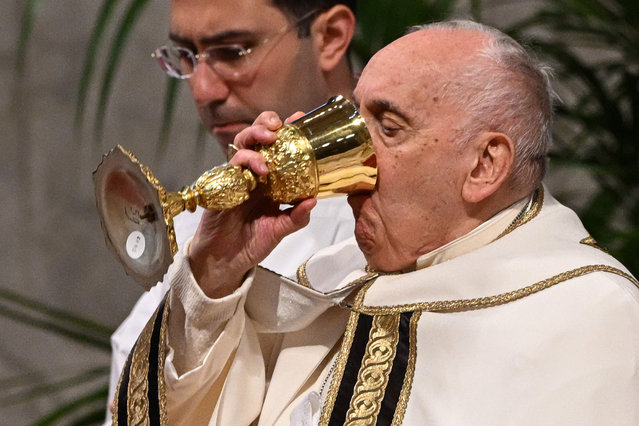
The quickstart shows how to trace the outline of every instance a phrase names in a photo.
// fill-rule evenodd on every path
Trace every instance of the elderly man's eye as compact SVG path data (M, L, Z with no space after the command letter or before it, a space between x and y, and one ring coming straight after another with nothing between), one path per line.
M380 127L383 133L387 136L394 136L401 130L401 126L399 124L392 120L388 119L385 118L380 121Z

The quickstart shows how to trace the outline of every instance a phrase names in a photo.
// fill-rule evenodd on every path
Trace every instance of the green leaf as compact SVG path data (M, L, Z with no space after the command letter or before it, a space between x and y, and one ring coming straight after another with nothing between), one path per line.
M96 140L101 140L103 129L104 121L113 82L117 69L123 54L124 46L141 13L149 0L132 0L124 14L124 16L112 43L107 58L107 65L103 76L101 88L98 101L98 105L94 129L94 135Z
M38 383L33 386L28 385L34 379L23 376L0 380L0 406L9 406L42 397L47 397L53 394L68 390L78 386L82 386L97 379L104 380L108 377L109 369L107 366L103 366L89 369L85 371L67 378L51 383Z
M114 330L112 327L108 327L82 316L70 312L66 310L58 309L52 307L41 302L36 299L27 297L11 290L0 288L0 301L14 306L20 309L26 310L32 315L38 315L44 317L46 321L63 323L79 329L88 334L94 334L105 339L109 339Z
M361 1L357 11L357 30L351 46L353 51L362 62L366 63L375 52L397 38L403 35L410 26L437 21L449 17L454 10L459 0L439 0L404 2L401 7L397 7L397 3L392 0L381 0L374 3Z
M92 78L97 56L101 46L107 26L114 13L115 7L120 0L104 0L102 7L94 24L86 49L78 91L78 98L75 113L75 123L76 131L81 127L84 119L88 89Z
M59 324L24 313L11 308L0 305L0 315L13 320L39 329L45 331L49 331L83 344L96 347L101 349L110 350L110 343L109 339L102 338L85 332L76 330L63 324Z
M176 101L179 92L180 84L179 86L180 80L173 78L167 78L164 101L164 109L160 134L158 148L160 155L164 153L168 144L175 109Z
M39 426L60 425L62 420L70 416L76 415L84 409L91 409L90 413L82 417L94 419L96 412L99 406L102 411L101 419L104 420L105 404L108 393L108 386L103 386L62 405L33 424ZM75 422L69 424L95 424L93 423L77 423L77 418Z
M24 72L28 50L29 42L33 28L34 23L37 12L42 0L28 0L25 5L21 19L20 35L19 36L17 52L19 52L16 58L16 70L18 75L22 75Z

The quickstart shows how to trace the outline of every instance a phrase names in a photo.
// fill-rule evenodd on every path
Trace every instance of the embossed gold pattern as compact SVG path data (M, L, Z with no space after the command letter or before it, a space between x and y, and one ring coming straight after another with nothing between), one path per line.
M137 164L147 180L157 192L162 205L164 205L168 203L169 194L152 172L150 168L142 164L133 153L118 145L119 149L130 158L133 163ZM178 250L173 224L173 218L175 215L169 210L163 212L164 223L167 225L167 230L171 253L174 256Z
M168 322L169 307L167 303L162 313L156 311L147 324L140 335L133 350L128 380L127 397L127 424L134 425L150 425L148 392L149 386L148 380L149 368L149 362L158 362L157 376L160 416L160 425L167 425L166 396L164 377L164 368L166 353L166 329ZM158 353L158 360L150 360L151 340L157 315L162 315ZM121 374L116 390L112 413L113 417L113 425L117 425L119 421L118 416L118 397L124 379Z
M169 425L168 424L166 393L164 378L164 372L167 343L167 333L169 310L170 312L168 298L167 299L163 313L160 334L160 340L158 354L158 379L157 377L160 415L160 420L161 426Z
M332 413L346 365L355 333L359 317L359 313L352 311L349 318L340 349L336 359L333 377L331 383L326 399L323 406L321 415L318 426L328 426L331 414Z
M311 146L300 130L292 126L286 126L277 132L279 143L263 147L259 150L265 158L270 171L266 178L266 192L269 197L278 202L287 203L300 199L312 197L317 194L318 182L318 177L314 154Z
M376 423L396 353L396 347L399 337L399 329L400 315L378 315L373 318L372 327L362 363L344 425L372 425Z
M137 425L149 425L150 421L148 415L149 402L147 397L148 391L148 372L149 368L148 359L153 322L150 322L151 327L146 327L139 338L134 351L130 371L128 393L128 405L127 409L128 415L128 424Z

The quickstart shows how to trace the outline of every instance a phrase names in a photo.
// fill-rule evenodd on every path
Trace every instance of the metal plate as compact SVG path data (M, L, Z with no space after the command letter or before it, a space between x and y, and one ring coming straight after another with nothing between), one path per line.
M107 245L124 267L127 274L147 290L161 280L173 260L170 241L170 236L175 234L171 223L167 224L164 218L162 202L165 192L148 170L141 165L133 155L118 145L106 155L93 174L96 202Z

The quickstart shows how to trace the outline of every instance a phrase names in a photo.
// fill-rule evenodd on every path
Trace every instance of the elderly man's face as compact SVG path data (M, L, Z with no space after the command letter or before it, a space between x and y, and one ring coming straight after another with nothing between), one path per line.
M298 38L297 28L282 32L291 23L284 14L267 0L172 0L171 12L170 37L177 44L198 53L211 46L233 44L254 49L249 56L253 69L249 78L239 82L225 80L201 59L194 75L187 80L203 123L222 145L230 143L238 132L252 123L259 113L266 110L274 110L284 118L298 110L308 111L326 101L327 95L323 86L315 83L321 81L322 76L309 38Z
M469 35L453 37L434 30L411 34L391 44L377 54L366 67L355 91L356 101L371 133L376 151L378 168L377 189L370 194L348 197L356 219L356 238L371 267L381 271L394 271L411 267L419 256L441 246L469 231L463 222L464 205L461 196L461 188L467 171L472 169L473 156L455 144L455 138L465 117L446 97L445 85L458 83L451 81L455 68L473 48L475 40Z

